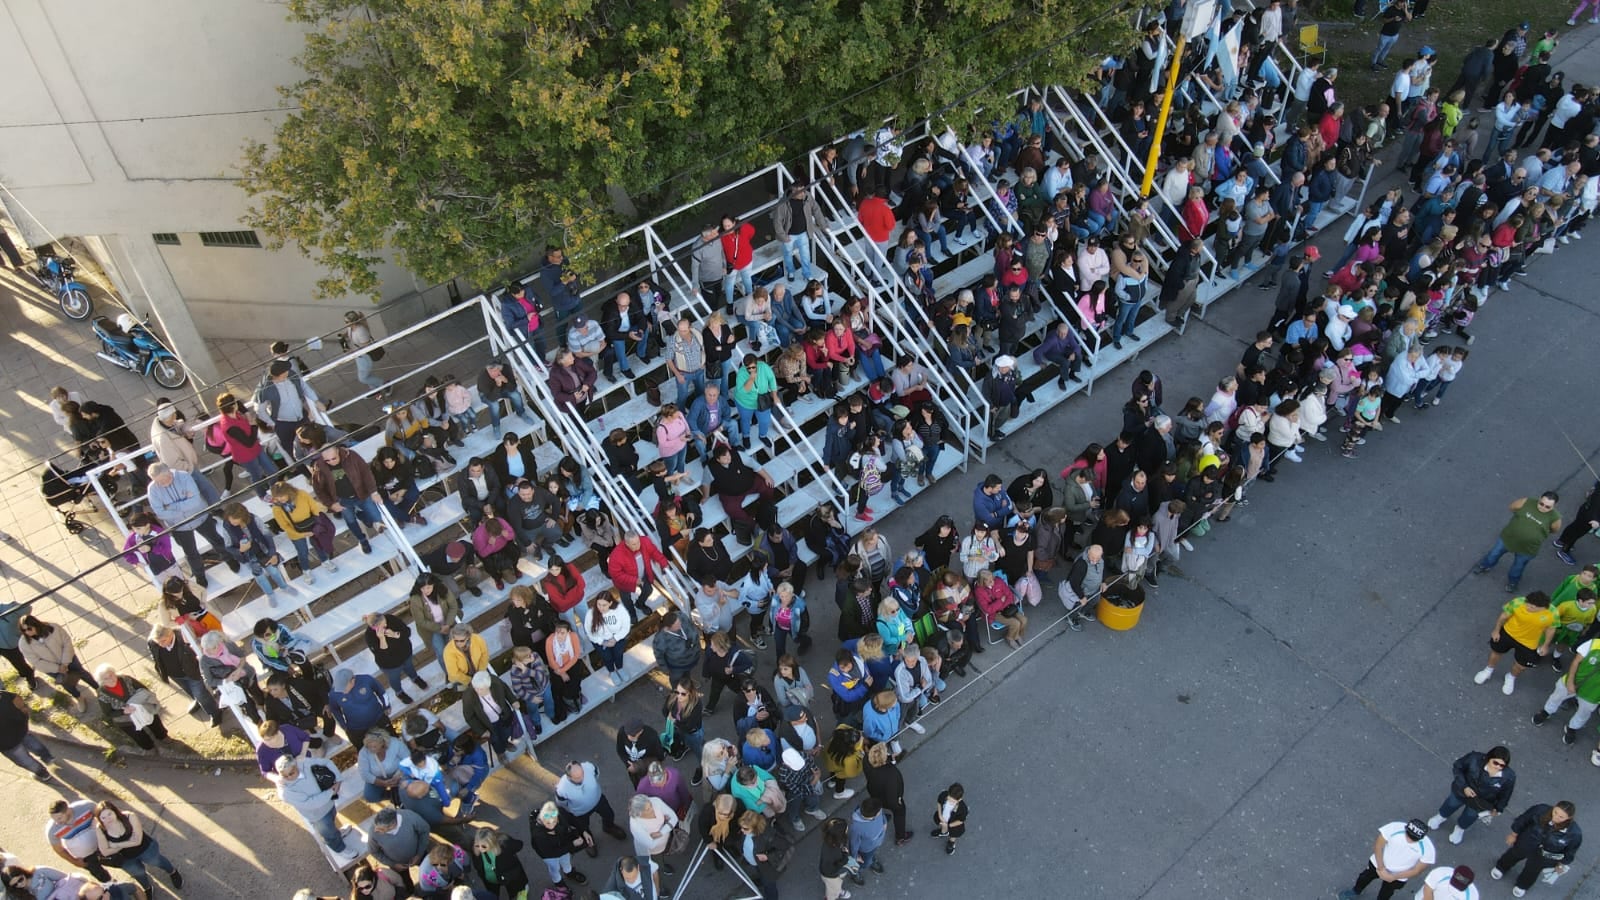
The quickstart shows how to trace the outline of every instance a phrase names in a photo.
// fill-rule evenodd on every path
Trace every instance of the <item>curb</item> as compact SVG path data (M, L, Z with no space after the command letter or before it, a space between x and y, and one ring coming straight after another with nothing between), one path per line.
M215 767L243 771L252 771L257 768L254 758L216 758L197 756L190 754L173 754L163 752L162 756L143 756L126 752L122 748L88 743L71 738L33 733L53 749L58 747L87 751L103 756L109 751L114 752L118 760L125 764L131 762L143 762L153 765L169 763L198 768Z

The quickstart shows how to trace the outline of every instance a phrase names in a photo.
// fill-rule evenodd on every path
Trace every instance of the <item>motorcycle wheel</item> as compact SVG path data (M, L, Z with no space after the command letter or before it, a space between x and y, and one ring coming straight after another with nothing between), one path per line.
M60 292L58 296L59 303L62 311L68 318L80 321L86 319L92 314L93 308L92 301L86 292L80 289L72 288Z
M154 361L149 372L157 384L165 388L174 389L181 387L187 382L187 375L180 363L174 357L164 356Z

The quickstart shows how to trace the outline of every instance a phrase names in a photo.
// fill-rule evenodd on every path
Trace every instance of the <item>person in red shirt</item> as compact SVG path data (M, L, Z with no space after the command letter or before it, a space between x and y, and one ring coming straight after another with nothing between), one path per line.
M1203 189L1197 185L1190 185L1187 197L1181 209L1181 223L1178 237L1183 242L1203 238L1205 228L1208 222L1210 213L1205 203Z
M753 294L752 268L753 264L753 241L756 233L753 225L747 222L741 222L730 215L724 215L721 219L719 232L724 254L730 273L724 280L725 306L733 307L736 283L742 286L744 296L748 298Z
M869 240L875 244L878 252L875 256L869 253L869 259L882 275L887 278L893 277L888 262L888 249L897 221L893 208L889 202L889 190L887 186L880 186L873 195L863 200L858 210L858 219Z
M638 623L640 616L635 601L642 606L654 591L656 580L668 565L668 561L650 538L639 534L626 534L608 557L606 570L633 622Z

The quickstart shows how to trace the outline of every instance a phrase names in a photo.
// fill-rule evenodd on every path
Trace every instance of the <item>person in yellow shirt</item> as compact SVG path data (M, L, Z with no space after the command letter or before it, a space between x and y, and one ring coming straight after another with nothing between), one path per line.
M1510 670L1504 677L1502 693L1509 695L1514 691L1516 677L1529 667L1538 664L1549 652L1557 630L1558 618L1556 611L1551 609L1549 595L1535 590L1524 597L1515 598L1506 604L1493 629L1489 640L1490 652L1486 665L1473 677L1476 684L1484 684L1489 680L1502 656L1507 653L1513 653L1513 663Z

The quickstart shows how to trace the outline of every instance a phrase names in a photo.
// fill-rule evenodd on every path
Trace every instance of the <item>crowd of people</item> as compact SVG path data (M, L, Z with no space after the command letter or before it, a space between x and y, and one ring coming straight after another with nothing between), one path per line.
M907 501L906 483L929 484L949 435L918 357L886 342L866 286L842 291L812 260L826 223L811 186L798 185L773 208L785 278L755 283L755 225L729 216L703 230L690 274L712 312L703 323L675 312L647 278L588 315L558 247L546 252L541 298L518 282L499 294L502 323L534 348L551 397L590 419L602 414L601 386L662 358L658 409L644 429L615 427L603 442L609 473L590 472L570 455L541 473L529 437L502 429L505 414L536 424L512 365L492 359L468 381L429 376L414 401L388 407L383 448L363 459L323 417L303 364L279 347L253 400L220 394L215 424L192 429L174 404L159 403L150 427L153 460L117 411L57 388L50 407L90 464L115 459L141 499L123 555L163 586L148 649L155 672L219 723L230 706L257 722L259 770L352 873L352 897L514 897L535 882L518 855L538 858L552 887L588 884L631 900L669 894L677 858L703 845L771 900L805 830L821 830L818 870L828 900L889 871L883 850L913 840L913 813L953 855L970 814L962 784L908 788L898 766L905 734L979 669L975 656L1029 639L1031 611L1053 590L1071 630L1081 631L1101 602L1135 606L1261 483L1287 476L1316 444L1337 439L1343 458L1401 423L1432 418L1468 359L1475 313L1541 255L1582 236L1600 187L1600 95L1550 69L1556 34L1530 43L1527 23L1472 50L1449 92L1434 86L1435 51L1395 52L1415 8L1385 4L1373 68L1397 67L1388 95L1346 106L1332 66L1284 76L1274 46L1295 34L1295 3L1273 0L1253 10L1226 9L1218 33L1239 32L1239 55L1224 61L1204 38L1188 45L1170 128L1161 139L1158 201L1120 196L1104 161L1066 146L1039 98L963 143L952 133L903 145L893 127L828 150L833 188L856 205L875 277L902 282L915 317L941 336L947 367L974 382L992 406L991 437L1033 394L1016 361L1025 351L1063 388L1085 364L1084 331L1119 349L1150 307L1178 325L1194 302L1206 249L1233 278L1266 268L1274 309L1234 370L1180 405L1152 370L1138 373L1110 441L1089 444L1065 467L986 476L974 486L970 528L943 514L896 553L867 500ZM218 560L276 599L305 591L338 565L335 518L364 552L383 525L421 521L420 482L450 472L467 531L430 549L404 610L367 615L362 635L381 677L319 667L294 631L272 617L256 622L247 647L228 641L208 603L203 536ZM615 754L633 792L613 806L594 760L568 763L549 799L532 804L526 841L473 820L481 786L493 768L587 705L581 684L592 673L626 679L629 642L647 639L670 686L657 727L635 719L617 729ZM1561 674L1533 725L1576 703L1563 735L1571 744L1600 699L1593 565L1546 592L1514 596L1494 626L1480 684L1512 653L1505 694L1526 670L1554 661ZM10 861L2 878L20 896L145 896L152 865L183 881L131 811L81 800L50 809L52 847L88 877ZM1498 747L1458 759L1450 795L1434 818L1385 824L1350 897L1379 880L1381 899L1418 877L1435 898L1474 898L1472 868L1437 866L1430 833L1462 810L1449 842L1509 808L1510 752ZM104 664L89 672L64 626L21 614L0 618L0 650L35 691L41 673L148 751L170 740L149 686ZM775 518L780 490L754 460L774 441L773 411L810 395L828 400L822 459L850 489L847 507L865 525L854 538L828 504L791 531ZM1099 66L1095 96L1142 167L1171 28L1186 6L1174 0L1132 53ZM1534 805L1516 819L1491 877L1518 871L1516 895L1569 865L1582 840L1571 802ZM1513 554L1508 591L1552 534L1563 562L1600 520L1594 492L1563 531L1554 493L1522 499L1479 571ZM1356 212L1340 258L1317 272L1319 219L1383 154L1410 180ZM323 750L340 733L357 751L362 798L379 807L363 849L338 822L340 781ZM426 692L412 635L437 657L469 727L456 735L412 701L406 682ZM992 244L993 272L939 298L933 273L970 229ZM5 755L46 781L53 756L27 732L25 702L0 693ZM497 666L459 598L504 589L510 660ZM651 501L655 534L630 533L604 508L595 479L620 477ZM674 550L697 593L678 606L657 595ZM746 552L735 562L701 512L714 494ZM498 442L491 453L457 459L478 418L471 383ZM596 592L560 549L582 541L613 586ZM272 508L269 522L225 498L238 474ZM836 641L806 664L822 612L836 616ZM221 492L204 472L197 441L227 459ZM362 387L387 397L370 351L356 355ZM1158 218L1180 239L1172 259L1153 258ZM604 852L603 836L617 842L593 882L573 862ZM373 342L360 314L346 320L350 350ZM638 438L654 442L658 459L640 465ZM111 883L105 865L121 866L136 884Z

